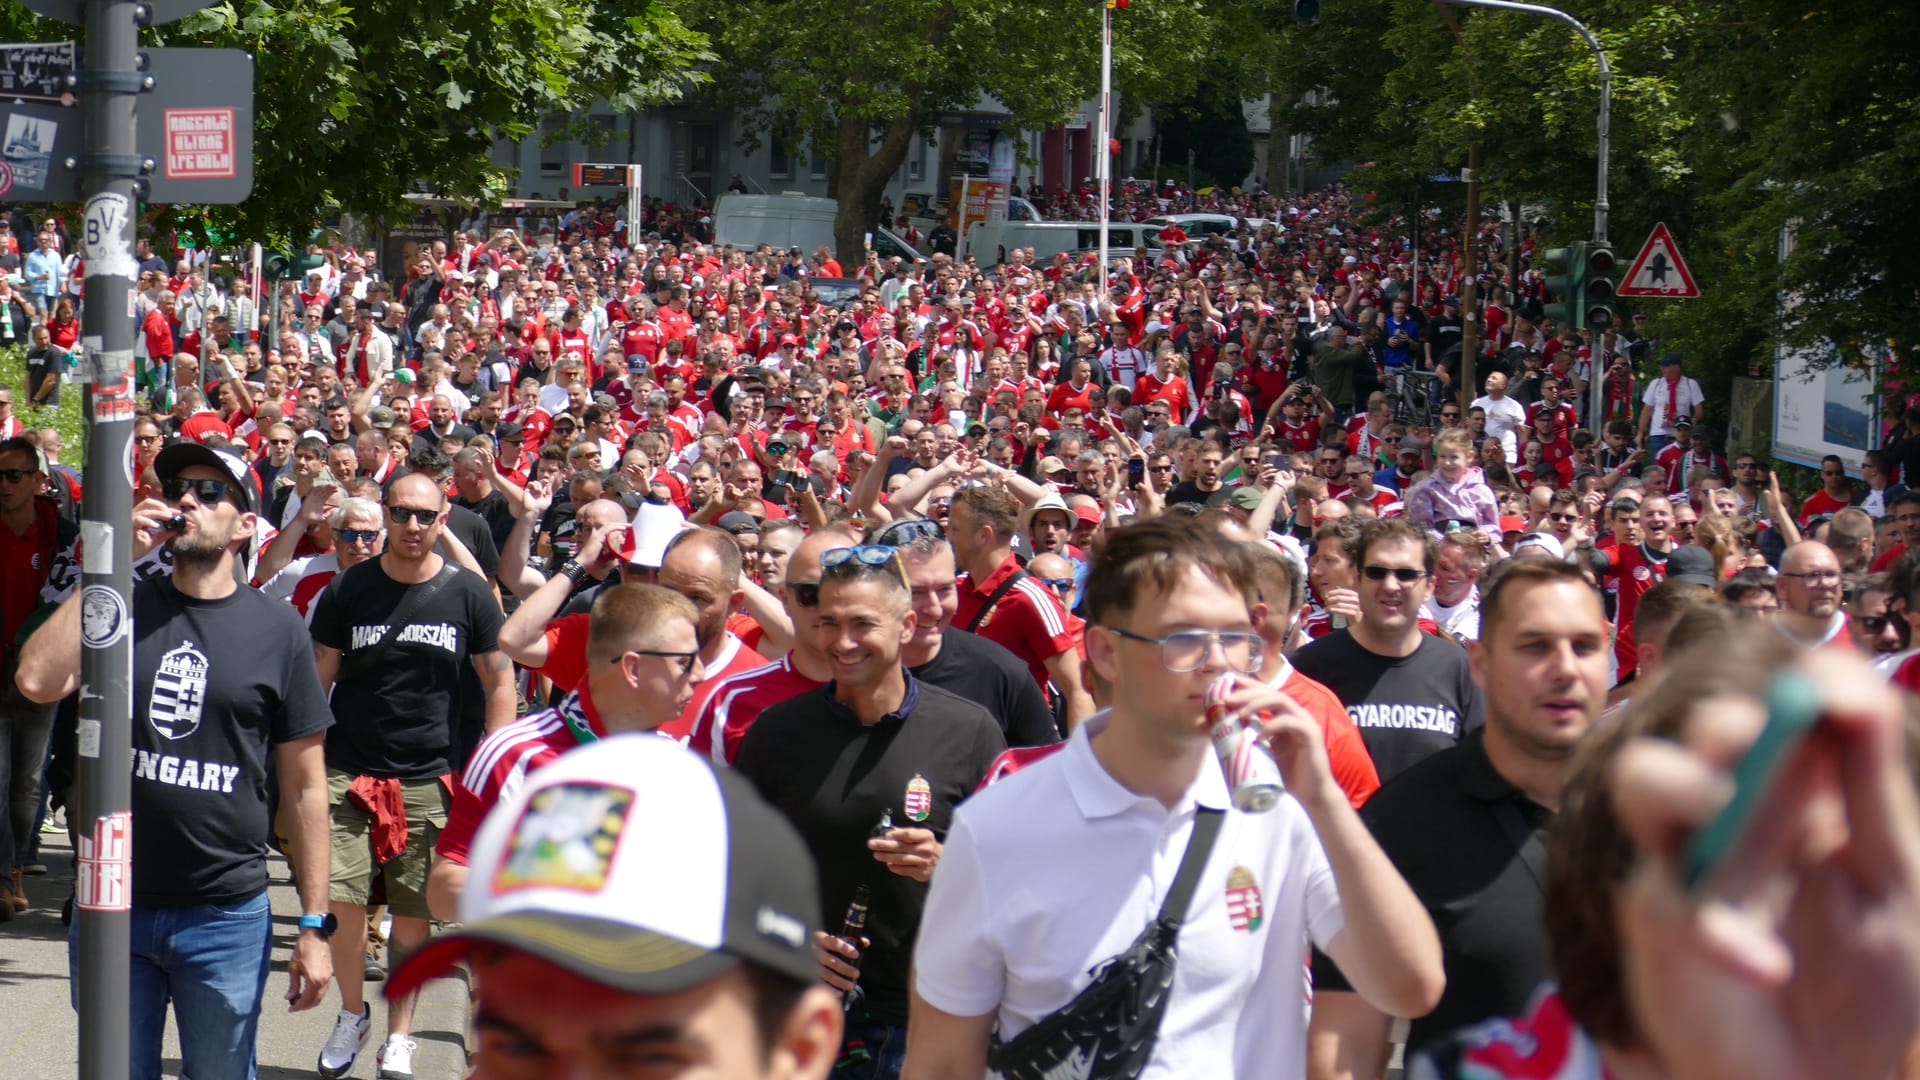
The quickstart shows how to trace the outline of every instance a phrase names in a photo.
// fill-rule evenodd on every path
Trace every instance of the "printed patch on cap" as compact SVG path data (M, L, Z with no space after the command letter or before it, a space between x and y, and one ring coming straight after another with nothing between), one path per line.
M1258 930L1264 919L1262 896L1256 880L1248 869L1237 865L1229 874L1226 892L1227 910L1234 930L1251 932Z
M932 792L929 784L923 775L917 774L910 781L905 789L904 806L907 817L916 822L923 822L928 818L932 805Z
M593 893L606 886L634 798L634 791L609 785L584 783L555 784L534 794L511 831L504 857L491 885L495 895L531 888L554 888Z

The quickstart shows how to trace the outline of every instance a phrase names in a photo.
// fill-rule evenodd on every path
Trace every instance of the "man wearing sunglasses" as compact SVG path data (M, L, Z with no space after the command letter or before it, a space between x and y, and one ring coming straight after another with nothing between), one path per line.
M312 523L304 530L282 531L262 554L256 578L263 593L291 603L304 618L311 616L312 604L330 581L339 573L379 554L385 537L380 505L372 499L361 497L342 498L336 495L322 508L315 499L313 509L303 505L299 520ZM317 550L296 555L294 546L280 543L287 536L301 537L302 533L317 540Z
M466 877L469 850L489 809L514 795L529 775L572 748L630 732L652 732L681 714L705 674L699 660L693 604L677 594L655 585L622 583L601 591L590 608L587 636L588 669L582 682L554 707L532 713L489 735L476 749L454 786L446 827L438 833L428 885L429 906L436 918L454 921Z
M237 582L234 561L255 530L257 499L246 464L231 455L185 441L162 450L154 465L164 498L143 500L133 508L131 550L136 561L171 536L172 575L136 582L130 613L76 592L30 637L21 655L17 685L29 699L53 703L78 688L82 630L91 637L135 634L132 810L141 834L134 851L130 971L132 1076L158 1076L168 1002L180 1029L195 1035L181 1044L181 1070L199 1077L252 1075L260 1004L269 973L273 929L267 896L268 754L272 754L290 830L302 917L292 945L287 1002L297 1011L321 1002L333 968L325 936L329 869L323 739L331 721L300 618L285 605ZM0 468L13 455L0 450Z
M367 928L365 905L373 873L383 874L394 919L391 940L397 953L423 945L431 931L425 893L430 852L449 805L444 780L483 735L460 723L461 668L472 666L484 697L484 729L491 732L512 723L516 702L511 663L496 645L502 619L498 602L481 576L453 566L434 550L447 519L448 505L442 489L424 473L410 473L392 482L385 495L387 551L340 574L316 603L311 628L321 686L331 690L335 723L326 745L334 865L329 899L340 929L331 941L343 1005L317 1063L322 1077L346 1076L371 1032L371 1011L363 995ZM391 1001L380 1066L393 1074L410 1075L412 998ZM406 832L402 849L375 866L376 817L367 807L397 801L404 805Z
M1383 784L1425 757L1449 747L1481 723L1482 697L1471 676L1463 649L1421 630L1421 608L1430 597L1438 555L1436 541L1402 517L1367 522L1356 545L1362 618L1306 646L1293 657L1298 670L1334 690L1362 732Z
M905 1056L910 961L927 893L955 805L975 790L1006 742L985 708L914 677L901 660L917 624L907 578L896 549L876 544L824 550L813 633L831 669L831 682L762 712L742 741L733 765L796 825L820 868L822 911L844 912L862 884L871 891L865 937L857 942L821 933L815 941L822 979L839 992L860 991L848 1018L849 1051L858 1042L868 1061L841 1076L888 1080L899 1075Z

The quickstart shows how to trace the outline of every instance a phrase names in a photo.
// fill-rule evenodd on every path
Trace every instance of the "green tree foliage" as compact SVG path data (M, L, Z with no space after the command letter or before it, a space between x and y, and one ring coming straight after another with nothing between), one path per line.
M1657 220L1672 227L1705 294L1696 301L1639 301L1665 345L1685 351L1694 370L1710 375L1739 374L1780 340L1843 364L1884 349L1909 382L1920 372L1920 215L1912 214L1920 184L1920 40L1900 31L1887 8L1857 0L1579 0L1558 5L1586 23L1600 39L1614 67L1610 237L1628 259ZM1590 51L1572 30L1539 16L1455 7L1445 12L1432 0L1347 0L1325 4L1318 24L1280 30L1297 63L1276 73L1277 93L1330 90L1289 117L1294 130L1310 132L1322 158L1371 163L1358 182L1385 191L1434 171L1458 171L1470 140L1481 141L1484 204L1507 200L1550 207L1547 243L1590 235L1598 74ZM1798 236L1792 257L1778 260L1780 235L1790 225ZM1792 298L1792 318L1781 323L1782 298Z
M1194 156L1197 185L1217 184L1230 187L1240 185L1254 165L1253 141L1247 126L1237 84L1208 80L1199 83L1188 96L1156 106L1154 114L1162 140L1162 153L1171 174L1179 174L1191 150Z
M862 234L877 218L881 194L916 139L932 137L936 112L973 109L990 96L1011 112L1013 127L1030 128L1065 119L1098 88L1099 9L1083 0L1041 5L1002 0L716 0L699 8L694 27L708 32L721 61L714 71L717 102L731 109L751 142L778 137L791 152L810 141L831 159L833 189L841 204L835 230L839 259L850 268L864 259ZM1153 97L1173 95L1183 76L1207 58L1217 23L1197 0L1164 4L1141 3L1115 13L1114 60L1117 84Z
M336 208L376 220L400 212L403 193L419 190L481 202L504 192L509 172L491 158L496 138L523 139L547 116L570 113L603 99L624 111L672 99L705 77L698 66L711 59L703 36L685 27L661 0L439 0L427 4L398 0L345 3L338 0L225 0L203 11L143 34L143 44L227 47L250 51L256 62L255 181L252 198L237 207L176 207L158 223L246 237L305 238L317 221ZM9 4L0 22L10 41L56 40L76 33Z

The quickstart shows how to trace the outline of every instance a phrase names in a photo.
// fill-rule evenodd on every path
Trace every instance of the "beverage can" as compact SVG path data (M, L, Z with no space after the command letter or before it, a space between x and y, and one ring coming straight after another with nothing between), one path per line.
M1266 746L1257 720L1251 717L1236 718L1230 715L1224 700L1237 688L1238 677L1228 672L1209 685L1204 698L1212 742L1236 807L1244 811L1258 813L1270 810L1277 804L1285 789L1277 764Z

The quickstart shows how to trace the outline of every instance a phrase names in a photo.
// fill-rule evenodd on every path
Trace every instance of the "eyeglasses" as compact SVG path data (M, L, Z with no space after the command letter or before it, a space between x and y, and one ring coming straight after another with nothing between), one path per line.
M875 535L875 544L895 547L924 538L943 540L946 535L944 529L938 522L923 518L912 518L892 523Z
M654 656L677 660L681 677L690 675L698 658L698 651L675 651L630 649L615 657L613 662L617 664L622 663L627 655Z
M1842 578L1841 571L1829 569L1823 570L1794 573L1782 572L1777 576L1791 578L1798 578L1814 584L1831 584L1838 583Z
M390 505L386 507L390 520L397 525L404 525L410 520L424 526L431 526L441 514L442 510L427 508L414 508Z
M344 528L337 531L337 535L339 539L347 543L366 542L376 541L380 535L380 529L348 529Z
M176 502L190 492L200 504L213 505L228 497L230 486L227 481L215 478L189 479L175 476L161 480L161 489L164 499L170 502ZM15 483L28 474L26 470L0 470L0 479L10 483Z
M1227 666L1241 673L1251 673L1259 669L1263 656L1263 639L1256 633L1248 631L1228 631L1182 630L1158 638L1141 635L1115 626L1104 626L1107 630L1125 639L1159 646L1162 665L1172 673L1189 673L1201 668L1217 642Z
M1391 577L1403 584L1411 584L1427 576L1427 572L1423 569L1403 567L1386 567L1374 565L1368 565L1362 568L1362 572L1369 581L1382 582Z

